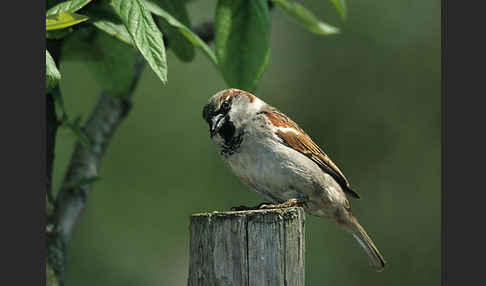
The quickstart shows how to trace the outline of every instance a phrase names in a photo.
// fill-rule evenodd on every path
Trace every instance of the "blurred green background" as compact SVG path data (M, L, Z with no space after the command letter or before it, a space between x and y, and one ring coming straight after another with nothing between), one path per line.
M389 263L383 274L372 271L363 252L356 241L329 220L306 216L306 285L440 285L440 1L421 0L405 1L348 1L348 22L342 23L330 1L301 1L323 20L342 28L342 34L324 37L312 34L295 24L278 9L272 11L271 51L269 65L255 94L295 119L334 160L361 196L362 200L350 200L353 212L370 234ZM210 96L227 87L210 62L199 51L193 63L182 63L169 51L168 85L164 87L147 66L135 94L133 109L116 133L99 170L101 180L95 183L86 208L69 245L66 285L185 285L188 271L189 214L203 211L228 210L231 206L259 204L263 200L233 176L221 160L208 136L207 126L201 116L202 108ZM73 117L82 113L85 120L95 102L100 88L82 63L66 62L61 65L62 80L61 85L67 110ZM54 180L56 189L61 181L76 138L66 130L60 130L57 140ZM195 1L188 6L194 24L213 19L216 1Z

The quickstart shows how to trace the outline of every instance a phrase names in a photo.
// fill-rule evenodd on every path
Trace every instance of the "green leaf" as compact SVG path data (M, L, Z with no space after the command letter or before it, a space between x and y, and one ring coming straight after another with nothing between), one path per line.
M131 37L126 28L123 24L115 23L108 20L98 19L93 19L93 21L90 21L95 27L108 34L127 44L134 46L134 43Z
M66 12L63 12L58 14L52 15L46 17L46 31L61 29L72 26L85 21L88 20L88 17L79 14Z
M46 13L47 16L56 14L64 12L72 12L72 13L77 11L93 0L69 0L71 1L66 1L58 4L48 10Z
M97 30L92 27L88 27L91 29L84 29L77 31L64 42L61 53L63 56L63 60L79 61L86 65L88 69L101 86L103 90L108 92L111 96L122 96L130 89L134 70L136 51L133 47L124 43L102 31Z
M48 93L52 91L58 84L58 83L61 78L60 72L57 68L55 63L49 52L46 49L46 93Z
M158 16L163 18L168 24L177 29L177 31L195 46L201 48L201 49L216 66L217 62L215 55L208 45L196 34L165 11L155 4L147 0L147 6L152 13Z
M64 12L70 12L72 13L77 11L93 0L70 0L72 1L67 1L56 4L47 11L46 15L49 16L57 14ZM65 37L70 34L74 30L71 28L67 28L69 29L51 30L46 32L46 39L61 39Z
M195 55L195 51L194 47L189 40L188 40L178 31L177 27L174 27L163 18L162 21L158 21L166 38L170 43L169 47L180 60L187 62L192 61ZM156 0L157 4L147 1L146 0L147 8L152 11L151 6L156 6L164 10L168 14L187 27L190 27L191 25L186 7L185 2L180 0L176 1L168 0Z
M101 2L96 5L92 5L86 8L83 12L91 19L87 22L93 25L98 29L110 35L127 44L131 45L135 47L135 45L130 34L129 34L127 29L113 9L106 1Z
M167 83L167 69L166 56L162 33L158 29L154 21L150 12L146 7L144 0L114 0L109 3L114 9L127 29L140 53L142 54L150 66L163 83Z
M335 7L339 14L343 21L344 19L344 22L347 18L347 10L346 1L344 0L331 0L331 1Z
M270 20L268 8L266 0L219 0L217 4L215 24L215 48L217 60L223 75L223 77L229 87L238 88L252 92L256 87L262 76L268 62L269 54Z
M51 91L55 104L55 108L56 116L59 122L63 122L69 119L65 108L62 95L58 85L58 87Z
M326 35L335 34L339 33L339 29L335 27L323 22L319 20L308 10L304 7L298 3L291 0L272 0L290 16L299 23L306 27L310 31L317 34Z

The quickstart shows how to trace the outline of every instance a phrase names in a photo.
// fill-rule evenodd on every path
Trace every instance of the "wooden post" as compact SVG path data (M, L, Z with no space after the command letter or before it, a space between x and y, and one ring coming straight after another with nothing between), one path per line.
M271 285L294 286L304 286L304 210L298 206L293 208L242 211L203 213L192 215L190 219L190 258L188 286L261 286Z

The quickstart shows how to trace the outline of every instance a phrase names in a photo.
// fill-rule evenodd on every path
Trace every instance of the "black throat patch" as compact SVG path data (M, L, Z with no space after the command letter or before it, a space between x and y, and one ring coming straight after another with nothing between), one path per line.
M225 157L229 156L237 152L240 146L243 139L243 132L236 132L236 129L234 125L230 120L229 115L226 115L225 121L223 125L219 129L218 133L224 140L224 144L222 147L221 154Z

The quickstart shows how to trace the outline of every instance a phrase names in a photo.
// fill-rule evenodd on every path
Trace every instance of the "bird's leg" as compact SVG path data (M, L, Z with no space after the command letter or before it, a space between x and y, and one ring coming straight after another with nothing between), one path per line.
M285 208L290 207L303 206L306 200L305 198L291 198L282 203L278 204L264 204L266 203L260 204L260 209L270 209Z

